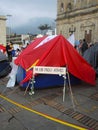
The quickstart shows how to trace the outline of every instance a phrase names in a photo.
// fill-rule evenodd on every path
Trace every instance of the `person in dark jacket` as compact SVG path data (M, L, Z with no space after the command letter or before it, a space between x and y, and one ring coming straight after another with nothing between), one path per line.
M83 43L81 48L82 54L82 56L87 49L88 49L88 45L85 39L83 39Z
M8 44L7 42L6 49L7 55L10 63L11 61L12 63L12 52L13 48L10 42Z

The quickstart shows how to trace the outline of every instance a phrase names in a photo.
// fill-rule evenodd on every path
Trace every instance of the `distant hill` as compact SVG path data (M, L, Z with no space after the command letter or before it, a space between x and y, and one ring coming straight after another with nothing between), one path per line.
M21 26L15 27L17 28L14 27L12 31L14 33L21 34L25 34L29 33L32 34L36 34L40 33L40 30L37 28L41 25L48 24L48 25L53 27L54 25L55 27L55 20L53 18L45 17L40 17L36 18L33 18L30 20L25 24L24 24Z

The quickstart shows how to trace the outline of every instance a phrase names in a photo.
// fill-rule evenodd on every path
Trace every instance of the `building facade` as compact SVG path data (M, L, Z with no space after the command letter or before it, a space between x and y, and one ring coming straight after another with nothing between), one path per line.
M9 42L13 42L11 43L16 44L26 46L24 45L30 42L30 38L29 35L23 34L10 34L12 35L8 35L6 36L7 42L6 40L7 44Z
M0 16L0 44L4 44L5 46L6 42L6 17L4 16Z
M78 40L83 39L85 38L88 43L94 42L98 41L98 0L57 0L57 17L56 22L57 34L61 34L65 36L67 39L73 32L75 35L75 39Z

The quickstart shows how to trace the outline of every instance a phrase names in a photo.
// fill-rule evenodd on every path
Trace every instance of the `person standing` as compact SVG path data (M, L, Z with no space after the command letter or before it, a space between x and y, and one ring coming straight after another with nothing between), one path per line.
M12 62L12 52L13 48L10 42L8 44L7 42L6 49L6 50L9 62Z
M82 54L82 56L87 49L88 49L88 45L85 39L83 39L83 43L81 48Z
M80 38L79 42L78 49L80 55L82 55L82 46L83 42Z

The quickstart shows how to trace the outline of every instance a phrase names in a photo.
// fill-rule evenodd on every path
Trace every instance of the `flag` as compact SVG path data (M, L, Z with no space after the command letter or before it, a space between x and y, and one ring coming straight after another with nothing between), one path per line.
M73 46L75 46L75 38L74 33L67 39L72 45Z
M76 0L74 0L74 6L76 4Z
M19 83L22 84L29 81L32 77L33 76L33 72L34 71L30 70L26 72L26 77Z

